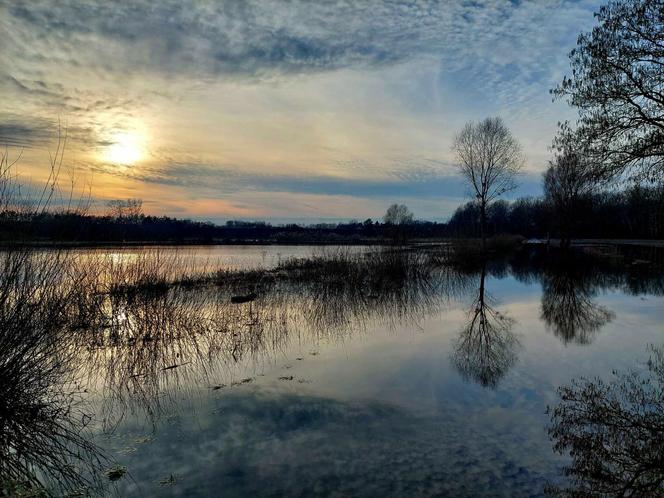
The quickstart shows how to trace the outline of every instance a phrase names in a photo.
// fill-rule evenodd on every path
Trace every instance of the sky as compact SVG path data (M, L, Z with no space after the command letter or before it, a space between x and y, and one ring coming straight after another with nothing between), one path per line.
M540 177L550 157L549 147L559 121L575 119L575 112L564 102L553 102L549 91L570 70L567 56L580 32L591 30L598 1L452 0L191 1L0 1L0 28L4 34L0 50L0 142L14 159L21 153L18 172L21 182L38 188L49 174L49 152L53 155L59 128L68 134L60 186L64 198L73 183L76 193L91 191L93 209L102 212L111 199L142 198L146 213L223 222L229 219L263 219L275 222L380 218L392 202L408 204L417 219L446 220L470 193L455 170L452 140L465 123L499 115L522 144L526 160L517 188L508 198L540 194Z

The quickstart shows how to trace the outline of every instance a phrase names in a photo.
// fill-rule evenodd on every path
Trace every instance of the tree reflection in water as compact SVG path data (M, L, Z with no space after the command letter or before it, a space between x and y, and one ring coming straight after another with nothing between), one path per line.
M614 315L611 311L593 301L596 291L596 287L589 276L578 271L578 264L563 261L553 266L542 275L542 286L543 290L541 308L541 318L549 329L566 344L573 342L579 344L589 344L594 336L601 328L612 320Z
M439 311L448 302L468 293L479 277L479 286L453 353L453 363L465 377L493 389L516 362L519 342L512 330L514 321L494 308L486 288L487 265L471 271L460 269L439 253L399 248L359 255L336 255L289 262L276 269L253 272L214 273L201 278L184 274L178 261L171 264L150 253L129 268L106 268L91 257L71 265L50 255L44 261L16 256L14 263L7 259L0 278L0 389L0 482L26 483L35 488L48 479L67 492L94 487L94 476L104 462L83 432L87 420L80 409L80 382L100 397L102 405L96 412L111 431L128 412L154 423L165 411L194 396L188 390L208 387L207 379L218 378L219 370L228 371L235 363L267 361L286 349L291 340L307 340L313 348L320 340L340 341L373 325L413 324ZM609 313L592 302L595 288L605 284L602 280L585 280L565 271L529 264L519 268L491 263L492 276L511 274L544 281L543 319L569 341L590 336L610 319ZM257 295L253 301L241 304L230 302L233 295ZM624 275L608 275L612 281L624 286ZM571 446L563 441L558 448Z
M560 403L550 411L551 421L549 432L556 451L562 454L569 453L572 462L563 470L571 483L566 487L553 487L549 490L554 496L575 497L603 497L607 496L636 497L664 497L664 347L651 347L651 356L645 372L614 373L614 378L608 383L598 379L592 380L581 379L559 389Z
M458 337L452 357L454 364L464 378L473 380L486 387L495 388L509 370L517 360L518 339L512 331L514 320L494 308L490 302L492 297L485 291L486 263L484 263L481 270L478 291L468 313L468 321Z

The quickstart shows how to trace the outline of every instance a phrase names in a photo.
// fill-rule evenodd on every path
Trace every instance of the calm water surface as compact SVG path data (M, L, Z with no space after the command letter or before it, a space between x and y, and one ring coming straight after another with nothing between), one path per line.
M441 275L438 284L412 295L369 304L340 300L332 294L284 296L272 302L266 297L232 307L218 323L218 336L209 330L194 343L173 341L123 351L105 352L102 361L91 362L87 376L95 407L95 440L130 473L114 485L120 496L540 496L547 483L562 483L561 470L568 458L554 454L547 432L547 407L558 403L556 388L580 376L609 378L613 370L643 368L648 357L646 345L664 343L664 311L661 280L650 274L646 283L596 269L545 271L527 260L517 265L496 265L462 275ZM273 266L283 257L306 255L319 249L304 247L247 247L195 248L199 260L222 259L230 268Z
M188 268L203 269L222 268L232 270L243 270L261 268L272 268L289 258L300 258L342 249L338 246L268 245L206 245L178 246L169 245L143 247L139 246L116 248L89 248L75 249L71 251L91 257L106 257L119 262L130 262L147 253L153 254L158 253L162 258L177 257L181 258ZM353 252L367 250L366 246L344 246L342 250Z

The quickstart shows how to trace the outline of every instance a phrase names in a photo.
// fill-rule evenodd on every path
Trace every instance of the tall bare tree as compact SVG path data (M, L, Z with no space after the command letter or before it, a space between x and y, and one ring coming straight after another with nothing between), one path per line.
M460 172L470 185L480 208L482 249L486 251L486 216L487 208L491 202L503 194L516 188L516 177L523 165L524 161L521 146L501 119L497 117L490 117L478 123L468 122L454 140L453 147L458 163L458 168Z
M601 168L592 160L591 155L586 149L582 149L575 141L574 131L563 124L554 142L555 156L543 176L543 188L545 201L559 233L561 241L561 247L566 248L571 244L571 238L581 201L595 191L603 182L604 175Z

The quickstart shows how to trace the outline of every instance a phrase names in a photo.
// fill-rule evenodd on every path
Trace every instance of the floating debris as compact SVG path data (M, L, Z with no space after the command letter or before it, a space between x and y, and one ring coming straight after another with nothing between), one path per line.
M287 381L292 381L294 378L294 376L282 376L278 378L280 379L278 380Z
M169 475L169 476L160 480L159 483L162 486L172 486L176 484L178 479L176 475L172 474Z
M235 381L231 383L231 387L237 386L253 382L254 379L252 378L246 378L239 381Z
M170 365L163 368L162 370L169 370L174 369L187 364L191 362L186 362L186 363Z
M115 465L106 471L107 478L111 481L116 481L122 478L127 472L127 467L119 465Z
M257 294L255 293L249 293L251 294L231 296L231 303L239 304L253 301L257 298Z
M214 390L219 390L226 387L226 384L221 384L217 385L211 386L211 389Z

